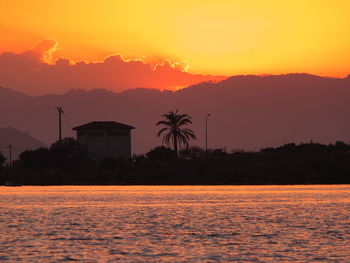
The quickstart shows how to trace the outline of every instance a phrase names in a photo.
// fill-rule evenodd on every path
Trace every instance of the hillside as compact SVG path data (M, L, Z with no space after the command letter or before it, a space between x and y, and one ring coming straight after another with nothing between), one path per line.
M30 149L36 149L40 147L45 147L46 145L28 134L13 128L1 128L0 126L0 150L5 157L9 160L9 145L13 146L12 147L12 160L14 160L18 159L18 156L22 151Z
M36 97L25 96L6 103L6 99L0 98L0 126L9 126L28 131L35 137L49 144L57 139L57 112L55 107L59 105L64 108L63 123L63 131L66 136L72 136L71 127L95 120L113 120L126 123L136 127L133 133L133 152L138 153L147 151L155 146L160 145L161 140L155 137L158 129L155 124L167 110L176 109L193 116L193 129L199 139L193 143L204 147L205 121L206 113L211 113L208 123L208 143L209 147L225 148L229 150L241 149L254 150L269 146L275 146L290 142L296 143L314 141L322 143L332 143L338 140L350 141L350 78L341 79L320 77L306 74L289 74L273 76L234 76L218 83L202 83L174 92L145 89L136 89L118 93L102 90L73 90L61 95L48 95Z

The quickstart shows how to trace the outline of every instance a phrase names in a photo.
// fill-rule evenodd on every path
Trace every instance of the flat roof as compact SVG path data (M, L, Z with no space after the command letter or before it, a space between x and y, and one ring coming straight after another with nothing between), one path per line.
M132 126L128 125L113 121L96 121L88 123L78 126L75 127L71 130L82 131L86 130L86 131L90 130L97 131L116 130L127 130L136 129Z

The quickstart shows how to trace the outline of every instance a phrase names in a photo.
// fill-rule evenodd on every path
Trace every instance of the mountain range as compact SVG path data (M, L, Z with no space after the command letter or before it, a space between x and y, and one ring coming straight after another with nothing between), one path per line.
M58 121L57 106L62 106L64 110L63 119L63 135L73 136L72 127L96 120L109 120L121 122L134 126L132 141L133 153L142 153L161 144L161 138L155 137L159 128L155 125L166 111L179 109L179 113L187 113L193 117L193 123L191 127L199 138L192 143L203 147L205 143L205 117L209 112L208 125L208 148L224 148L228 150L257 150L263 147L279 145L290 142L296 143L313 141L323 143L332 143L338 140L350 142L350 77L344 78L321 77L307 74L287 74L283 75L255 76L256 75L234 76L218 82L204 82L176 91L162 91L154 89L133 89L117 93L103 89L85 90L81 89L71 90L63 94L51 94L40 96L31 96L5 88L0 88L0 126L5 127L10 126L29 133L46 144L54 142L58 136Z

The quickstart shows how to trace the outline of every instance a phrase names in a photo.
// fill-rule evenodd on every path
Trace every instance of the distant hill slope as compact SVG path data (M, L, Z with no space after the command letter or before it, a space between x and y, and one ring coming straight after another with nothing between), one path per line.
M22 151L30 149L36 149L40 147L45 147L46 145L28 134L13 128L1 128L0 126L0 150L5 157L9 160L9 145L13 146L12 147L12 158L13 160L18 159L18 156Z
M9 89L5 88L0 86L0 98L2 99L6 98L7 99L23 99L27 97L29 97L23 93L19 92Z
M160 145L161 139L156 137L157 130L156 123L167 110L176 109L193 116L193 129L199 139L193 143L204 147L205 135L205 117L207 113L211 113L208 123L208 147L224 147L228 150L237 149L253 150L268 146L275 146L289 142L307 142L311 140L323 143L331 143L337 140L350 141L350 77L341 79L320 77L306 74L288 74L272 76L235 76L217 83L202 83L174 92L143 89L130 90L120 93L115 93L104 90L94 90L90 91L74 90L61 95L47 95L38 97L20 96L15 99L3 99L0 94L0 126L10 126L29 131L35 137L49 144L57 139L57 111L55 107L60 106L64 107L63 124L63 131L65 136L72 136L71 127L95 120L113 120L131 125L137 128L133 132L133 152L144 152L155 146Z

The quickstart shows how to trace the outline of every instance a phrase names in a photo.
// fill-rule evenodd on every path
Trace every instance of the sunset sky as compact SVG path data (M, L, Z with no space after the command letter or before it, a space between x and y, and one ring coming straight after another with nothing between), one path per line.
M128 60L140 58L154 65L168 58L171 62L181 61L181 68L193 73L226 75L247 74L276 74L294 72L305 72L321 75L343 77L350 73L350 0L265 0L237 0L199 1L195 0L161 1L150 0L146 1L129 1L45 0L22 1L16 0L0 0L0 29L1 35L0 52L6 51L19 53L32 48L43 39L50 38L58 42L56 56L68 58L73 61L83 60L89 62L103 61L107 57L113 54L121 55Z

